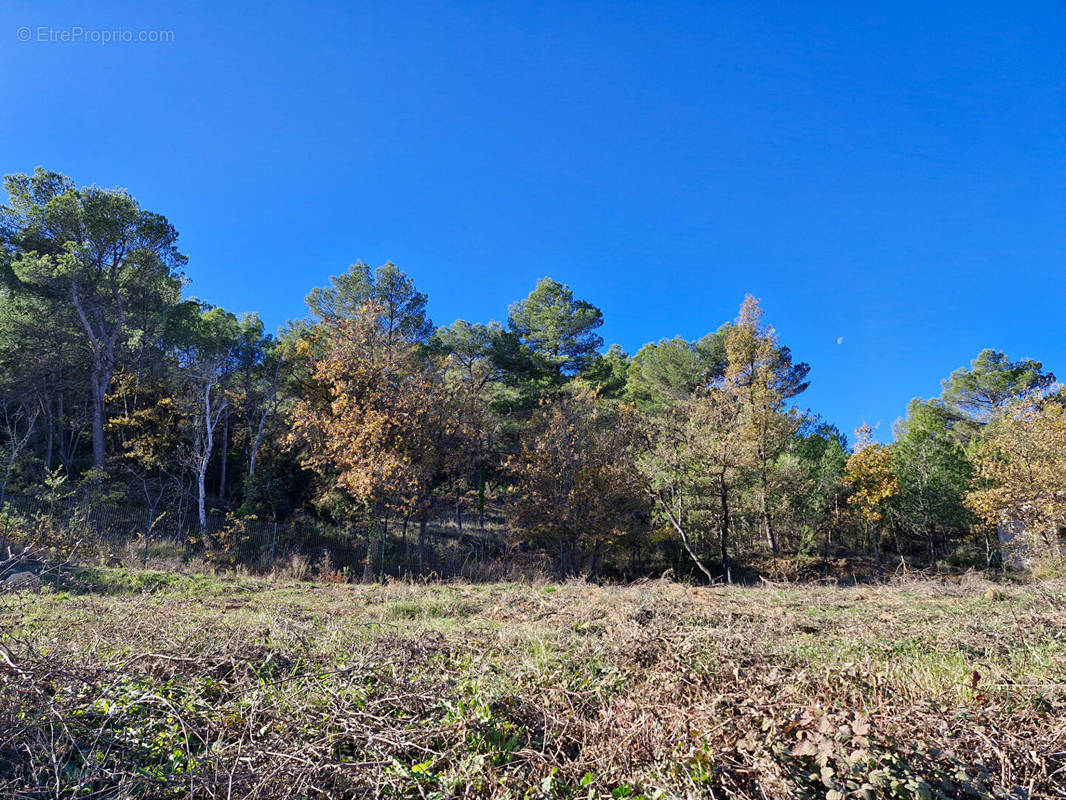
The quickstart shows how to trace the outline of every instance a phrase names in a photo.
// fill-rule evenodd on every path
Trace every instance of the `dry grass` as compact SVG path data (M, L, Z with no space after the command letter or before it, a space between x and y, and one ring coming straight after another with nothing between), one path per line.
M659 581L618 588L572 584L320 585L247 579L158 577L101 571L96 591L0 597L0 790L15 797L742 797L1066 797L1066 587L1060 584L990 588L983 580L915 581L884 587L695 588Z

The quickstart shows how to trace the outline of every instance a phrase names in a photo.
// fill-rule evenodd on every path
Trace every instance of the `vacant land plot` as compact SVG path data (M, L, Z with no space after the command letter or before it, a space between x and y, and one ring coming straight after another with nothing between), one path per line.
M695 588L660 581L618 588L589 585L327 585L109 572L93 574L93 588L0 596L0 794L21 797L767 797L1066 797L1066 586L1054 584L994 588L981 580L919 581L887 587Z

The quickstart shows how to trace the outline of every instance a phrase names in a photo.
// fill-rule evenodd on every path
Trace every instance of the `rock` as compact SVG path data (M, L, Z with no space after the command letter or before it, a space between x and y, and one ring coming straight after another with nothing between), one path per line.
M39 591L43 585L39 577L32 572L26 571L21 571L10 575L0 583L0 589L5 592L26 591Z

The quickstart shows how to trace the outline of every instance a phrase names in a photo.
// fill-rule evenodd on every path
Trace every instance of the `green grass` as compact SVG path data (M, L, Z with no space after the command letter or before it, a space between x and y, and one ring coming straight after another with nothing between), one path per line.
M565 584L333 585L96 569L41 594L0 596L0 639L15 668L0 666L0 787L8 794L122 797L382 796L393 797L921 797L1062 796L1066 782L1066 594L1061 584L1009 587L1001 599L989 599L981 579L874 587L698 588L657 581L623 587Z

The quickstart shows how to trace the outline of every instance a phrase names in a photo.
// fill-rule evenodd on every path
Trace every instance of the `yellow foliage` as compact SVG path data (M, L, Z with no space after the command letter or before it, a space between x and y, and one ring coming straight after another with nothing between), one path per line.
M359 501L385 500L408 510L424 499L427 485L440 467L451 412L440 370L415 344L401 341L386 341L377 324L378 310L369 302L356 319L321 323L324 352L312 361L313 387L293 408L291 442L302 447L302 462Z
M990 423L987 437L974 454L975 477L974 488L967 494L967 505L989 524L1020 523L1034 540L1045 537L1052 543L1055 529L1066 522L1066 388L1057 393L1039 399L1018 401Z
M892 469L891 450L875 442L871 425L865 424L856 430L856 447L845 466L845 479L852 489L852 493L848 499L848 503L856 507L865 519L875 523L883 517L883 503L899 493L899 481Z

